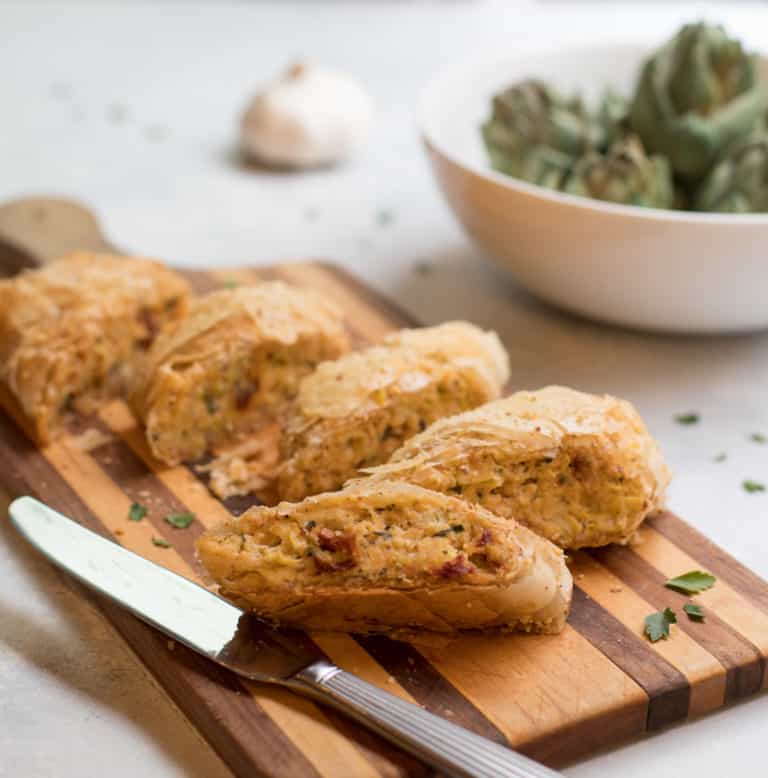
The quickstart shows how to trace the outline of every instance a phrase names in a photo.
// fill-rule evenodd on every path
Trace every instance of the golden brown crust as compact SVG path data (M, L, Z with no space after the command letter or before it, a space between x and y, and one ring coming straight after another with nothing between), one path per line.
M163 334L152 349L142 384L131 400L135 411L144 420L153 454L169 464L196 459L216 445L233 442L278 414L295 395L300 380L322 361L338 357L349 349L348 339L338 307L316 293L277 282L214 292L196 300L178 327Z
M467 413L439 421L423 433L411 439L384 465L367 471L373 480L402 480L462 497L502 516L514 518L565 549L628 542L641 522L650 514L663 506L669 474L659 449L631 403L608 396L593 396L562 387L550 387L534 392L520 392Z
M413 628L443 631L487 628L558 633L566 621L572 582L561 551L516 523L503 520L474 505L404 483L362 483L351 489L313 496L298 504L282 503L272 508L255 508L200 537L198 544L199 557L220 588L221 593L270 620L303 628L349 631L383 631Z
M59 429L63 418L73 404L86 411L102 399L123 394L129 387L148 348L161 328L185 313L189 291L186 281L160 263L144 259L78 252L34 271L0 282L0 358L2 378L29 419L39 440L46 443Z
M470 409L498 397L509 372L507 355L495 333L485 332L466 322L452 322L435 327L401 331L389 336L382 344L322 365L302 382L281 443L282 460L277 485L281 499L296 501L308 495L339 488L362 468L382 463L405 441L438 419Z

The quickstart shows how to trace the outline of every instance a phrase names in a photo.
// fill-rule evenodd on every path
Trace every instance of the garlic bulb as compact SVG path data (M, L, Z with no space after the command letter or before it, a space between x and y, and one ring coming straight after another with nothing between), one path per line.
M367 137L373 118L373 101L357 82L345 74L314 65L301 63L295 65L253 98L242 119L241 142L246 154L268 164L300 168L330 165L348 157Z

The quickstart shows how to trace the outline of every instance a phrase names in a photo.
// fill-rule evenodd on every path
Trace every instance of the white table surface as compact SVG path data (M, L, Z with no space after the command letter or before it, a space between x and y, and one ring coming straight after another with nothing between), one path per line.
M510 351L516 383L531 388L553 382L626 396L635 401L664 447L676 475L670 506L763 576L768 576L768 494L745 494L739 484L746 477L768 480L768 447L747 441L751 431L767 431L768 334L707 340L644 336L595 326L539 305L482 262L457 228L430 179L414 128L418 91L431 73L461 58L566 42L659 39L681 22L705 16L722 20L752 44L768 50L768 7L653 3L640 5L504 2L206 4L0 3L0 199L50 193L81 198L97 210L110 237L122 247L187 265L262 263L288 258L329 257L345 264L429 324L460 316L498 329ZM77 778L90 775L217 778L230 774L109 628L16 539L3 521L0 532L0 776ZM233 126L245 99L259 82L295 57L307 57L353 71L367 83L380 105L376 130L363 157L336 171L297 175L257 173L239 167L232 153ZM762 774L768 696L572 766L566 775L672 778ZM680 428L671 417L688 409L702 413L700 425ZM392 210L392 224L381 226L376 217L382 209ZM425 261L433 269L425 276L414 269ZM727 462L711 461L720 450L728 453Z

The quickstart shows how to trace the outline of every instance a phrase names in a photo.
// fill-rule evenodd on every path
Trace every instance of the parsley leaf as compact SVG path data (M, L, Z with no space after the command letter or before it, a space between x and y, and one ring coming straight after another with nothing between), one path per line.
M153 535L152 539L152 543L156 546L164 548L170 548L172 547L171 543L166 540L162 538L154 537Z
M756 432L751 434L750 437L750 441L760 444L764 444L768 442L768 438L764 435L760 433Z
M713 457L713 461L719 463L723 462L727 459L727 455L724 451Z
M234 279L228 279L223 282L224 288L229 289L234 289L240 286L240 282Z
M130 507L128 514L128 520L136 522L141 521L148 512L146 507L137 502L133 502Z
M704 622L705 618L704 614L700 605L690 603L686 603L683 607L684 612L687 614L689 619L696 622Z
M742 486L745 491L749 493L764 492L766 489L765 485L761 482L751 479L747 479L742 482Z
M693 412L688 413L679 414L674 417L674 419L678 424L685 425L692 425L698 423L700 420L700 414Z
M701 571L694 570L671 579L667 580L664 585L668 588L686 594L695 594L706 590L712 587L716 580L715 576Z
M645 618L645 623L644 634L654 643L661 639L668 639L670 635L670 625L677 623L676 613L667 607L662 611L651 614Z
M177 529L187 529L195 519L195 514L190 512L185 513L172 513L165 516L164 519L170 525Z

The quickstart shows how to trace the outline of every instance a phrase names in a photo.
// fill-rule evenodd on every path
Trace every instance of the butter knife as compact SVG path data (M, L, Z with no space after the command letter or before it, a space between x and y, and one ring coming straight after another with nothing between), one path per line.
M559 774L518 753L475 734L384 691L331 663L305 633L293 630L274 629L202 587L111 542L31 497L20 497L9 508L11 520L21 534L49 560L86 585L125 608L140 619L220 665L251 680L282 685L343 712L445 774L465 778L553 778Z

